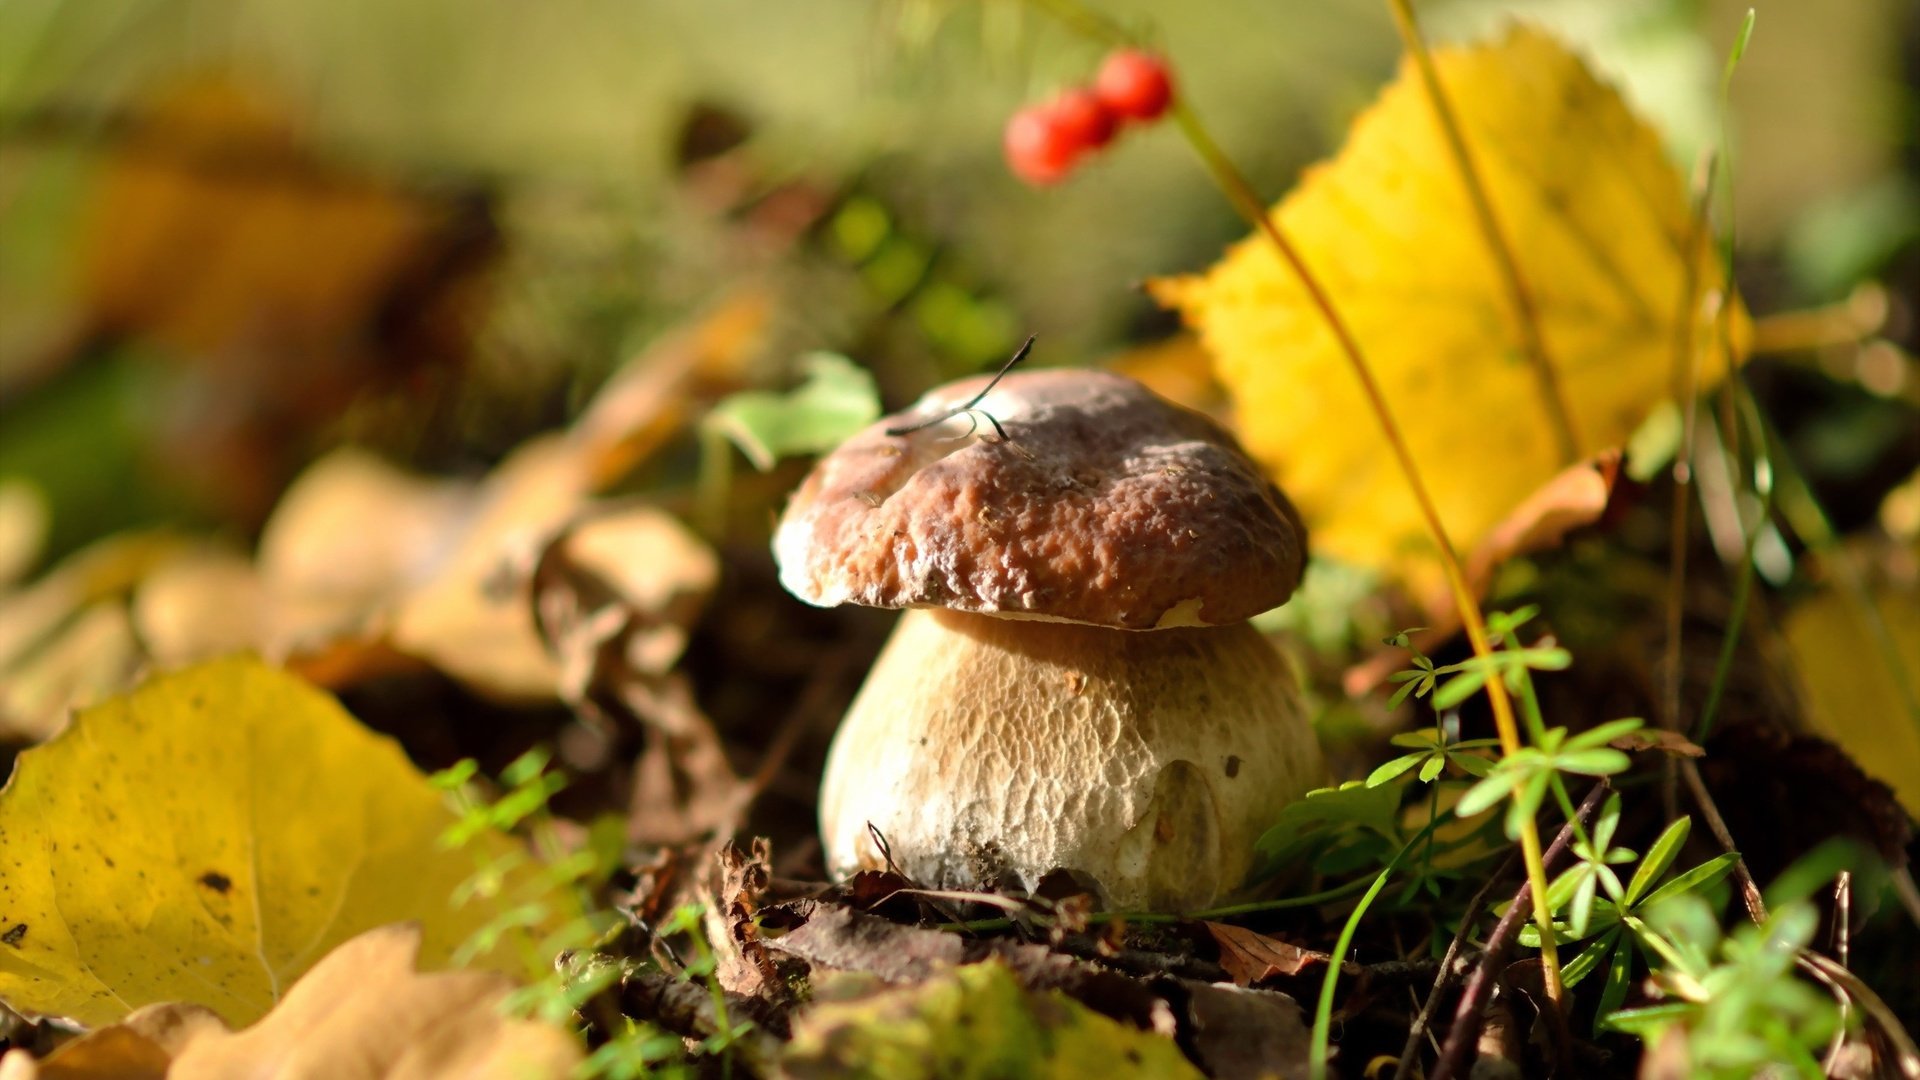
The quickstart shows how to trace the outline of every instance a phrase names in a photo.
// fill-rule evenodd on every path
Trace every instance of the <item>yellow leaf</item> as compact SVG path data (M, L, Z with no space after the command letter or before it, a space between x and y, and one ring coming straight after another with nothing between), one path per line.
M1878 588L1871 600L1887 635L1882 639L1869 613L1838 588L1830 587L1795 606L1783 626L1809 719L1816 732L1840 744L1865 772L1891 787L1908 813L1920 816L1920 727L1911 710L1909 694L1920 693L1920 595L1912 588Z
M229 659L166 675L78 714L60 737L22 754L0 800L0 997L19 1012L70 1017L90 1026L108 1023L149 1002L190 1001L209 1006L231 1024L247 1023L268 1011L297 977L337 944L370 927L412 918L422 922L422 962L436 967L492 913L480 905L454 910L448 898L475 867L471 853L441 851L435 841L453 815L395 744L362 728L332 699L285 673L250 659Z
M1695 334L1701 386L1723 376L1728 357L1712 344L1705 300L1719 285L1715 261L1695 226L1685 186L1650 130L1570 52L1539 32L1518 28L1498 43L1434 51L1434 58L1534 303L1583 455L1622 444L1655 403L1671 394L1680 335ZM1469 552L1514 508L1566 466L1506 288L1417 76L1404 64L1399 78L1355 124L1339 157L1312 170L1274 212L1358 337L1458 549ZM1303 511L1321 553L1395 573L1428 590L1437 575L1431 543L1355 377L1316 310L1265 239L1256 234L1203 275L1160 280L1151 289L1199 331L1236 403L1243 438ZM1744 310L1733 311L1730 331L1737 358L1751 332ZM1696 286L1685 303L1691 262Z

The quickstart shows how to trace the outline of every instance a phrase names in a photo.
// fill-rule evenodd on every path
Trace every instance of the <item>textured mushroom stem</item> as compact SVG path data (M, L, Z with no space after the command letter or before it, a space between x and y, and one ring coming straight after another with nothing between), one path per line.
M1064 868L1098 887L1105 904L1122 909L1198 910L1240 891L1254 860L1254 843L1283 808L1323 780L1322 756L1284 660L1250 625L1137 631L928 609L907 610L833 740L821 797L822 831L831 868L841 873L885 865L873 831L884 837L896 865L919 883L948 888L1034 887L1050 871Z

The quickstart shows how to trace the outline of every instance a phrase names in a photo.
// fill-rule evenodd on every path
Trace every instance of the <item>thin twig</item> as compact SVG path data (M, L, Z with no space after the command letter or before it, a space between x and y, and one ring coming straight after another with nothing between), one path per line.
M976 409L980 402L995 388L1011 369L1028 355L1035 341L1035 336L1030 335L1020 347L1003 365L982 389L964 404L950 410L915 423L887 428L882 432L889 437L899 437L930 428L962 415L973 416L976 412L987 419L1001 441L1006 441L1007 437L998 420L990 413Z
M1693 760L1680 757L1678 768L1710 830L1725 852L1739 856L1739 851L1724 821ZM1744 904L1751 920L1756 925L1763 925L1767 918L1767 910L1760 890L1743 858L1737 858L1733 868L1733 875L1740 887Z
M1462 1069L1469 1051L1475 1046L1483 1012L1522 922L1533 907L1531 883L1525 883L1517 892L1508 910L1496 925L1456 1007L1453 1024L1430 1080L1444 1080ZM1591 818L1611 785L1603 778L1595 784L1579 806L1575 817L1563 826L1543 856L1543 862L1550 865L1566 852L1573 839L1575 822L1583 823Z
M1898 1017L1872 989L1849 970L1827 957L1803 948L1796 957L1796 965L1827 985L1843 991L1859 1006L1863 1016L1873 1021L1893 1052L1896 1075L1912 1080L1920 1080L1920 1050Z
M771 1075L779 1060L782 1043L765 1029L758 1000L728 993L729 1012L754 1018L757 1023L743 1032L729 1027L732 1022L722 1016L706 984L663 973L640 973L626 979L621 989L621 1008L627 1016L654 1023L683 1037L703 1039L718 1035L728 1038L727 1052L738 1057L749 1073L756 1076Z
M1836 877L1834 887L1834 910L1830 946L1835 961L1842 968L1848 968L1850 960L1851 885L1852 877L1851 871L1840 871ZM1831 1077L1836 1073L1841 1054L1846 1043L1852 1004L1851 996L1836 984L1833 988L1839 1003L1839 1021L1822 1064L1823 1073Z
M1392 1080L1408 1080L1421 1039L1427 1035L1431 1020L1444 993L1461 973L1455 963L1471 930L1494 887L1510 873L1517 854L1509 852L1509 856L1472 897L1462 916L1458 930L1449 945L1429 994L1412 1024Z

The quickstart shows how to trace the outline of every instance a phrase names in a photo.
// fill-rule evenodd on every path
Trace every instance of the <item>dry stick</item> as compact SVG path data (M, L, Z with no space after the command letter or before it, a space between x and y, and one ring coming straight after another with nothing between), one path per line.
M1429 101L1460 175L1479 227L1492 254L1515 315L1525 351L1535 371L1543 404L1553 424L1553 431L1563 467L1584 457L1583 445L1563 386L1546 344L1537 307L1512 248L1498 220L1475 161L1418 26L1410 0L1389 0L1389 6L1405 48L1414 60Z
M1248 181L1231 162L1183 99L1176 98L1171 109L1175 120L1233 207L1262 232L1293 272L1339 346L1357 378L1434 541L1455 605L1475 656L1491 668L1492 651L1482 615L1449 536L1389 406L1353 334L1319 280L1261 202ZM1502 678L1492 677L1485 683L1504 757L1518 752L1522 746L1510 696ZM1551 917L1543 915L1539 922L1542 938L1543 981L1548 998L1558 1007L1562 992ZM1538 830L1531 818L1524 823L1520 839L1529 882L1543 895L1546 887Z
M1844 969L1850 964L1851 872L1842 870L1836 877L1833 896L1834 910L1830 947L1835 962ZM1847 1029L1852 1005L1851 997L1836 985L1834 989L1839 1002L1839 1022L1822 1063L1822 1072L1830 1077L1836 1073L1841 1054L1846 1044Z
M1739 852L1713 798L1704 784L1697 767L1692 759L1681 758L1678 771L1686 781L1690 791L1710 830L1725 852L1737 856L1732 873L1740 887L1744 904L1751 920L1756 925L1763 925L1767 918L1767 911L1761 892Z
M1797 966L1828 986L1846 994L1859 1007L1863 1017L1873 1020L1891 1048L1895 1059L1893 1063L1898 1075L1909 1080L1920 1080L1920 1049L1906 1030L1900 1019L1871 988L1846 968L1827 957L1807 949L1801 949L1795 960Z
M1444 1080L1462 1068L1468 1053L1476 1043L1483 1011L1522 921L1531 907L1532 887L1530 882L1520 888L1508 910L1496 925L1456 1008L1453 1022L1440 1058L1430 1080ZM1544 862L1555 862L1570 846L1576 822L1583 824L1592 816L1611 784L1603 778L1594 785L1577 809L1574 818L1562 827L1545 854Z
M1408 1080L1421 1039L1427 1035L1431 1019L1443 995L1460 972L1456 970L1456 960L1492 889L1510 872L1516 853L1511 853L1473 896L1464 912L1458 929L1450 943L1430 992L1411 1026L1392 1080Z

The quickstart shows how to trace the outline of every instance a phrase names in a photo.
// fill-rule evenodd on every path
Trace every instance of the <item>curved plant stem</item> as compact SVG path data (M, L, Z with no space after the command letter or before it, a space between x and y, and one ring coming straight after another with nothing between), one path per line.
M1410 0L1388 0L1403 45L1417 68L1430 104L1461 177L1477 223L1493 257L1519 329L1522 346L1536 373L1541 399L1550 420L1563 467L1584 457L1584 449L1569 402L1545 340L1538 308L1495 212L1478 168L1418 26Z
M1711 733L1731 672L1750 602L1757 549L1771 519L1773 508L1773 488L1770 482L1760 492L1762 503L1746 542L1743 557L1736 571L1735 586L1727 626L1706 701L1696 721L1690 737L1696 743L1704 743ZM1737 375L1730 380L1729 395L1745 407L1756 429L1755 456L1772 471L1768 439L1764 425L1758 418L1758 408L1742 378Z
M1294 274L1334 338L1356 376L1421 513L1440 558L1452 597L1475 656L1490 663L1492 650L1483 617L1448 534L1397 423L1352 332L1316 276L1245 179L1183 99L1175 99L1172 116L1230 203L1265 236ZM1513 754L1522 747L1511 699L1502 678L1489 678L1485 684L1504 756ZM1548 996L1557 1005L1561 999L1561 984L1550 916L1542 913L1539 920L1542 936L1543 979ZM1520 839L1529 882L1543 896L1546 886L1538 828L1530 819L1523 826Z
M1272 216L1245 176L1221 148L1182 95L1176 94L1169 113L1230 205L1272 244L1280 258L1293 272L1350 365L1413 496L1437 550L1453 601L1475 656L1490 664L1492 649L1481 610L1413 456L1355 337L1319 280ZM1075 0L1034 0L1035 4L1073 30L1105 44L1136 44L1125 29ZM1503 755L1512 755L1522 747L1513 706L1502 678L1490 678L1486 686ZM1543 981L1548 996L1557 1006L1563 997L1551 917L1542 913L1539 922L1542 938ZM1543 896L1546 883L1538 826L1529 819L1523 826L1520 840L1529 883Z
M1436 817L1402 847L1374 879L1349 916L1330 954L1315 1011L1308 1057L1310 1080L1326 1080L1332 1004L1343 961L1362 918L1404 859L1419 845L1430 836L1440 822Z

